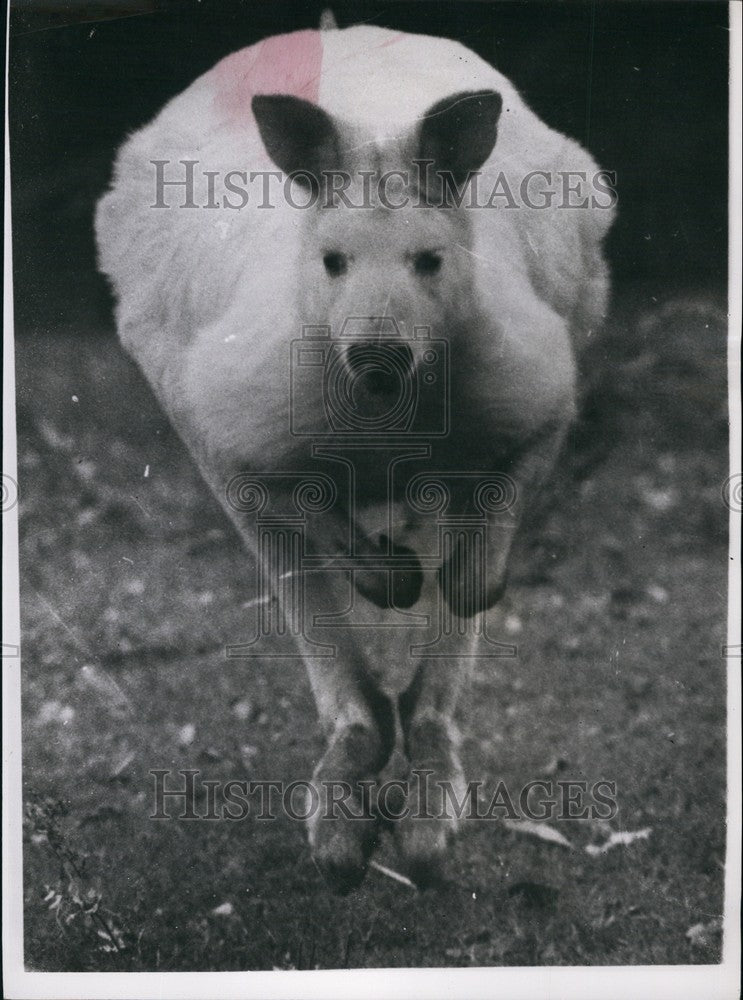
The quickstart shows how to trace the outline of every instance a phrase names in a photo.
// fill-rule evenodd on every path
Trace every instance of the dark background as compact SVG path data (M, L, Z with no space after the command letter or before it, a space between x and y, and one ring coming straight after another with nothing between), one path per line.
M362 21L398 29L452 37L464 42L514 81L532 107L545 121L588 146L602 167L617 171L621 210L608 247L616 280L692 288L724 285L727 254L727 84L728 15L724 2L544 2L537 0L486 3L390 2L364 0L331 4L341 27ZM316 26L325 2L223 0L124 0L93 3L25 1L11 9L10 112L16 314L19 331L38 326L110 325L110 300L103 280L95 273L92 217L95 200L107 184L114 150L127 134L153 117L161 106L224 55L275 33Z

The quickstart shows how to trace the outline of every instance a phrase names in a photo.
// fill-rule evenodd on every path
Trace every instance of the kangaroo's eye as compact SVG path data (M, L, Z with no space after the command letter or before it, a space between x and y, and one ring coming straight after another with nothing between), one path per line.
M346 273L348 265L348 261L347 256L339 252L328 252L323 257L323 264L328 275L332 277L339 277Z
M438 253L431 251L424 251L415 255L414 262L414 267L416 274L423 276L428 276L436 274L440 270L442 263L442 258Z

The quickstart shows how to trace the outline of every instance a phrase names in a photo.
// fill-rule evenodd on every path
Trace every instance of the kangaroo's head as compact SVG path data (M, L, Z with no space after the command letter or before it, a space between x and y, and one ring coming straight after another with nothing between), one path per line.
M455 94L433 105L415 126L396 138L381 142L336 119L317 106L289 95L256 96L252 108L267 152L278 167L304 185L311 208L298 212L300 292L299 313L303 322L326 324L338 332L349 318L355 318L357 335L380 336L392 320L403 337L411 337L415 327L428 326L437 336L449 336L472 308L472 265L467 211L456 207L454 200L472 174L488 159L496 140L502 98L492 90Z

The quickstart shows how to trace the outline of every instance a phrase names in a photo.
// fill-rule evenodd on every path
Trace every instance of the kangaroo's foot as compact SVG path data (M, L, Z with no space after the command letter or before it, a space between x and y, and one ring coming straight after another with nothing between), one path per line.
M443 883L451 841L459 826L457 802L462 803L466 792L466 784L457 750L456 730L450 720L442 716L429 716L412 720L407 736L408 755L411 767L406 815L396 824L395 834L398 847L404 859L409 876L421 888Z
M377 820L371 809L370 789L383 762L381 739L372 727L361 723L354 723L340 727L333 733L327 750L313 776L313 801L308 822L308 835L314 861L332 888L341 893L350 892L362 882L377 838Z

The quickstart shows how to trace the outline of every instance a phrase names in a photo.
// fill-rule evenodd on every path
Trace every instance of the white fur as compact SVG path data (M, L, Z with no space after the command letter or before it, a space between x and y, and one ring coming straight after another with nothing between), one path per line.
M153 122L133 135L119 151L110 191L100 200L96 220L100 267L113 283L120 340L140 365L222 502L232 472L307 469L307 444L289 434L290 342L300 336L303 322L320 322L330 284L323 272L322 249L303 236L328 222L329 215L298 211L277 196L271 209L260 209L254 197L245 209L152 208L156 193L153 160L170 160L170 174L181 160L198 160L197 173L274 170L249 110L254 81L271 78L271 56L295 51L297 37L228 57L170 102ZM573 412L576 390L574 353L601 319L609 287L600 244L611 222L611 210L561 207L472 209L464 226L461 216L378 216L384 228L360 232L367 268L358 287L348 277L341 313L354 306L366 275L373 294L399 295L414 324L425 309L457 335L451 352L459 350L452 432L442 445L445 468L457 469L467 454L479 471L494 468L500 454L513 455L519 508L492 522L487 554L489 574L502 581L518 514L551 465ZM496 144L479 177L479 188L487 197L501 174L513 193L531 171L583 171L589 178L597 168L587 152L540 121L501 74L456 42L365 27L307 35L308 65L286 65L287 87L315 86L317 102L366 143L406 136L435 103L462 91L496 90L503 100ZM372 628L389 613L367 602L365 627L340 631L346 647L331 661L306 662L319 714L331 740L317 773L341 778L364 773L371 761L346 762L332 747L356 729L375 741L375 710L360 690L357 666L360 661L372 683L392 697L409 687L413 668L407 631ZM452 715L467 664L431 659L416 677L416 712L442 733L441 778L456 780L461 773L452 736ZM408 262L434 223L440 236L446 228L447 284L425 286ZM315 856L358 871L361 863L357 827L312 831ZM341 575L327 571L307 581L310 602L335 613L348 603ZM401 832L402 850L414 859L442 854L446 832L422 827ZM429 568L417 607L433 612L439 591L436 574ZM316 531L326 533L324 555L344 546L346 524L336 533L330 515ZM372 535L382 522L371 491L358 519ZM415 524L391 528L397 542L414 544ZM356 239L365 216L334 216L330 223L353 224ZM434 750L422 741L411 765L424 765ZM196 204L206 202L206 182L196 183ZM166 201L177 207L183 190L168 189ZM251 525L234 518L250 545ZM580 194L591 195L589 180Z
M96 226L101 268L111 279L118 301L117 321L122 342L139 362L178 424L195 440L224 454L262 436L255 424L263 418L273 426L285 416L281 403L288 396L284 345L297 335L302 319L295 314L297 233L307 213L297 212L277 197L275 209L154 209L154 159L199 161L197 170L272 169L251 117L233 123L218 107L219 66L170 102L152 123L133 135L119 151L111 190L99 203ZM573 367L569 336L580 337L597 322L605 304L607 286L599 244L610 223L611 211L554 208L541 211L500 209L471 211L476 240L470 253L478 296L486 315L495 318L502 341L498 351L512 377L509 383L492 386L517 406L524 393L541 399L571 391ZM483 169L482 190L488 190L502 170L514 192L530 170L596 170L588 153L538 120L502 75L458 42L363 26L322 33L323 53L319 103L330 112L385 137L402 133L438 99L462 90L492 87L502 95L503 107L495 149ZM206 198L204 186L197 184L197 200ZM168 191L175 205L183 193Z

